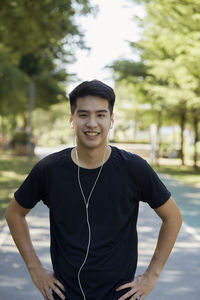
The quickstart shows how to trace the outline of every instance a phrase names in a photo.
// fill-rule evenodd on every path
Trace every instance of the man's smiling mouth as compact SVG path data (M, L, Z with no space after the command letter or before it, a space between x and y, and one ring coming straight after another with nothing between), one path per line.
M91 136L96 136L100 134L97 132L85 132L86 135Z

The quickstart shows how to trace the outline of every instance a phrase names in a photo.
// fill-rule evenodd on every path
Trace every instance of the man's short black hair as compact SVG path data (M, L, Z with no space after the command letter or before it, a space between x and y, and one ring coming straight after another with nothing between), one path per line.
M98 80L94 80L90 81L85 81L80 84L72 90L72 91L69 95L71 111L72 115L73 114L76 108L76 106L77 98L81 97L90 96L97 96L105 99L108 100L110 114L112 114L115 100L115 94L112 88L104 83Z

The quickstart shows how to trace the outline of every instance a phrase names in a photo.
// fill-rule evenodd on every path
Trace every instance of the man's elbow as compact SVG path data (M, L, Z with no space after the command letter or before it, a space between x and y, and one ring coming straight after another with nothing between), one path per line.
M175 219L176 223L179 228L180 229L182 225L183 220L182 219L182 215L180 210L178 208L178 211L175 217Z
M182 223L182 216L181 212L179 208L176 204L175 202L175 205L173 209L172 210L172 216L177 224L181 227Z
M11 204L11 203L10 203L7 208L5 214L5 218L8 224L14 219L14 216L15 212ZM12 202L12 200L10 201Z
M178 231L179 231L182 225L182 217L180 209L177 206L176 209L168 215L164 221L164 223L167 223L173 225L174 229L176 227Z
M14 196L11 200L11 201L6 210L5 214L5 218L8 224L12 222L12 223L16 221L18 218L25 217L29 210L24 208L19 205Z

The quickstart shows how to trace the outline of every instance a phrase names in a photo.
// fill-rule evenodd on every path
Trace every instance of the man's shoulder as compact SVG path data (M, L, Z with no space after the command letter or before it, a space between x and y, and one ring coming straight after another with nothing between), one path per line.
M140 156L132 152L122 149L115 147L116 156L119 163L121 161L125 168L128 172L128 174L137 175L138 178L143 176L145 174L151 173L152 169L146 160ZM122 166L121 163L120 166Z
M124 160L125 160L131 163L134 162L132 163L141 164L139 165L146 163L146 160L140 156L136 154L133 152L113 146L113 147L118 155L120 157Z
M40 160L37 164L39 168L43 168L50 167L55 165L59 165L59 164L67 161L67 160L70 156L71 151L72 147L69 147L62 150L49 154Z

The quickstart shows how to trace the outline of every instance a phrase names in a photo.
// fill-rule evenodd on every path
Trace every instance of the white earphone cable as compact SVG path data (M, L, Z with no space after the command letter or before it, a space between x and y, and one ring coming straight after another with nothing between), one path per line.
M86 198L84 193L83 190L80 179L80 164L77 149L75 146L76 160L77 158L78 168L78 181L82 196L83 197L86 209L86 216L88 228L88 242L86 254L83 262L78 272L78 280L79 286L81 290L84 300L86 300L86 298L81 284L80 275L82 269L86 262L89 252L90 245L91 241L91 229L89 219L88 209L89 207L89 202L94 189L96 185L102 170L104 164L104 160L107 148L107 146L104 152L103 158L100 169L93 186L88 197L88 199L86 202Z

